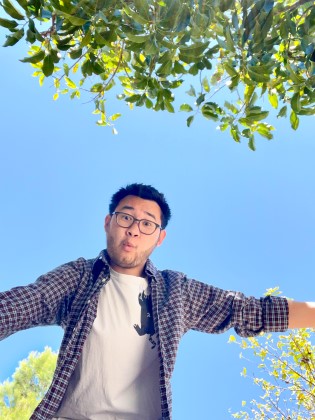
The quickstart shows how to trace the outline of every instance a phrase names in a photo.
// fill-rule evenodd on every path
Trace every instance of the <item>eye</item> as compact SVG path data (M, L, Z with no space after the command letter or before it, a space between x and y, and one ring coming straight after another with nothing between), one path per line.
M128 222L134 219L133 218L131 215L129 215L124 213L120 213L120 215L119 215L121 220L125 221L129 221Z
M142 223L144 227L151 227L156 225L152 222L148 220L144 220L146 219L142 220Z

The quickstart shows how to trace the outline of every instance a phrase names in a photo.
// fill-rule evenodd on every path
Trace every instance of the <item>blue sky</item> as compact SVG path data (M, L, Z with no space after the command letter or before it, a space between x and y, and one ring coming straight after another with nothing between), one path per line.
M0 290L32 282L41 274L63 263L81 256L89 258L96 256L105 245L103 221L111 194L121 186L134 181L152 184L165 193L174 213L164 242L151 258L158 267L183 271L189 276L223 288L242 291L249 295L261 296L268 287L279 286L285 295L301 300L314 300L315 223L314 172L314 117L303 119L299 130L295 132L282 122L272 121L278 128L272 141L257 138L257 152L251 152L245 142L237 144L225 133L217 132L214 124L199 117L188 130L185 123L186 114L154 113L141 108L131 112L123 103L116 104L112 112L122 112L123 116L117 125L119 136L112 135L110 130L96 126L92 104L86 104L63 97L56 102L52 100L53 91L50 80L40 89L36 79L31 77L32 68L17 61L26 55L26 46L22 44L15 48L0 48L1 124L1 154L0 177L1 208L0 227ZM180 347L173 380L174 420L197 418L225 420L231 418L227 410L238 411L242 400L250 400L257 393L250 380L239 376L244 362L239 359L239 347L227 344L229 333L214 337L192 331L184 337ZM21 359L26 357L31 350L43 350L47 344L57 351L63 332L53 326L18 333L0 343L0 382L9 377ZM5 35L0 31L1 45Z

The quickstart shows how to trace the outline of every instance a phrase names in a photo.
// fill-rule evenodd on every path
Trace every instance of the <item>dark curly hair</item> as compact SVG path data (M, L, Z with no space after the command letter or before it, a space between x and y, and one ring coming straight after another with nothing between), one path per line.
M112 196L111 201L109 205L109 213L112 214L115 210L122 199L129 195L136 196L143 199L155 201L159 206L161 210L162 216L162 228L164 229L167 225L171 217L171 211L169 206L163 194L161 193L152 186L138 183L134 183L121 188Z

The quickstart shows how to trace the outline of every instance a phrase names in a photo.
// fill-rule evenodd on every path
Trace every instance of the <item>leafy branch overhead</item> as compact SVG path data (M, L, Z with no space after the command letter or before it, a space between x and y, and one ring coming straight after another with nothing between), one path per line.
M0 0L4 16L0 18L0 25L9 31L4 46L13 46L23 38L30 44L28 56L21 61L31 63L41 84L45 78L53 77L56 90L54 100L61 94L69 93L72 99L80 96L84 92L91 92L95 105L95 113L99 114L98 124L112 126L120 114L108 115L105 108L111 90L131 106L143 106L156 111L164 110L174 112L175 108L188 113L187 123L189 127L197 113L209 120L213 120L221 131L228 130L236 143L246 137L251 149L255 149L254 138L257 133L271 140L273 127L266 121L272 109L278 117L289 117L291 128L298 129L300 115L315 115L315 1L225 0ZM176 95L186 84L191 85L186 91L188 95L185 103L177 104Z

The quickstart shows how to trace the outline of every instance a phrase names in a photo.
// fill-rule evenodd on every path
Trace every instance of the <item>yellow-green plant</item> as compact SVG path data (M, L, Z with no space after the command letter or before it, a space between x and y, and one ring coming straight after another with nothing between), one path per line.
M237 343L242 349L240 356L247 361L247 367L244 367L241 374L245 377L252 377L254 384L260 388L261 394L259 399L252 399L248 404L244 399L242 403L243 409L231 416L238 419L255 420L267 419L274 420L315 420L315 347L313 338L315 330L311 329L298 329L285 334L264 334L260 336L240 340L231 334L228 343ZM267 290L266 295L281 294L278 287ZM249 376L249 362L252 372Z

